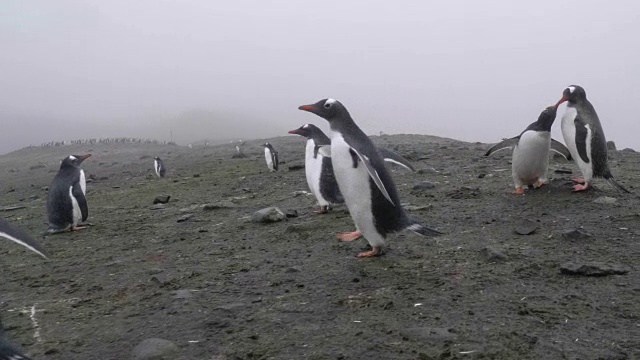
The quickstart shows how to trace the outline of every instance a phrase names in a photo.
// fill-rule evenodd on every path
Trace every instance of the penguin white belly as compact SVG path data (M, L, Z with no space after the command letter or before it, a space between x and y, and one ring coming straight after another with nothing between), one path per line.
M586 182L591 182L593 175L593 171L591 161L587 163L581 158L578 152L576 141L576 129L574 121L577 115L576 109L570 106L567 106L565 113L562 118L561 127L565 143L572 157L579 168ZM591 159L591 130L587 125L586 149L588 158Z
M84 170L80 169L80 186L83 193L84 194L86 195L86 180Z
M336 132L332 132L331 147L331 158L335 176L346 205L358 231L360 231L368 241L372 247L377 247L386 246L386 242L384 238L377 230L375 226L372 210L372 199L370 177L364 165L359 160L357 168L353 168L353 160L350 150L351 147L345 141L341 134Z
M270 151L268 148L265 148L265 160L267 164L267 166L269 170L273 170L274 168L274 166Z
M160 168L159 164L157 160L154 160L154 165L156 174L160 177Z
M322 195L320 191L320 180L322 169L322 165L323 157L319 152L314 159L315 143L311 138L307 142L305 153L305 172L308 185L310 190L316 198L320 206L326 206L330 204Z
M73 221L72 226L77 226L77 225L80 221L82 219L82 215L78 202L74 196L73 195L72 190L73 192L73 186L69 187L69 195L72 203Z
M546 181L546 177L549 159L549 153L551 137L549 132L531 131L525 131L521 136L518 143L514 149L512 160L512 173L516 187L524 185L533 185L538 181Z

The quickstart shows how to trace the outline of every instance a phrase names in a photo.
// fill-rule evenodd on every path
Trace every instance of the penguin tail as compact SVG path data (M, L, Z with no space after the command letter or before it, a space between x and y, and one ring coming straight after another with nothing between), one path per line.
M631 191L627 189L618 182L617 182L613 176L609 175L610 176L605 176L605 179L615 188L619 191L627 193L632 193Z
M432 237L442 235L443 233L425 226L415 221L405 228L408 230L415 232L417 234L424 236L428 236Z

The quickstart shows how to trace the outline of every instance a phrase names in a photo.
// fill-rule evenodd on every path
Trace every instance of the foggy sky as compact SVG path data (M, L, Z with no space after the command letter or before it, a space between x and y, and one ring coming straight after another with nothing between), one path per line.
M639 124L636 108L640 95L640 40L639 3L632 1L606 2L581 0L518 2L505 0L475 1L351 1L253 0L221 1L199 0L108 0L1 0L0 7L0 117L2 124L0 152L42 141L107 136L142 136L168 140L170 130L179 142L220 137L253 138L286 135L286 131L311 122L328 129L325 120L297 110L298 106L332 96L345 104L358 124L368 133L414 133L436 135L471 141L494 142L520 133L546 106L556 103L565 87L574 83L583 86L599 114L608 140L615 140L619 148L630 147L640 149ZM185 121L194 112L214 114L210 125ZM559 120L552 131L561 140Z

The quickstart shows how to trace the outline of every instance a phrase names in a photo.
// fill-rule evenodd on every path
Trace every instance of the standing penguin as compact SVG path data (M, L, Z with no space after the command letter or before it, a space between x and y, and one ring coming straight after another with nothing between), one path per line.
M6 337L4 328L0 322L0 360L30 360L32 359L25 355L20 351L12 344L9 341Z
M88 208L85 196L86 190L86 183L84 171L80 167L82 162L92 155L88 154L80 156L76 155L71 155L62 160L59 171L54 178L49 188L47 203L47 207L49 226L48 232L53 233L64 231L69 229L74 230L80 230L86 228L76 226L81 221L86 221L88 214Z
M582 173L583 177L574 179L574 192L583 191L590 188L593 177L605 178L613 186L621 191L629 193L629 191L615 180L609 168L606 140L599 118L593 106L587 99L585 90L581 87L576 85L571 85L564 90L562 98L557 102L556 107L568 100L568 103L561 124L562 131L565 142L574 160Z
M536 122L532 123L518 136L504 140L490 148L484 156L488 156L500 150L513 148L512 163L512 174L515 186L514 194L524 194L523 185L532 186L538 188L546 184L549 158L549 151L553 150L571 161L571 156L568 149L562 144L551 138L551 128L556 116L556 106L550 106L543 111Z
M14 227L3 218L0 217L0 236L19 244L34 252L43 257L46 258L44 251L40 245L32 238L28 235L19 229Z
M265 153L265 158L267 165L268 169L272 172L278 170L278 153L273 147L270 143L266 143L263 145Z
M157 175L157 176L161 177L165 177L166 171L166 169L164 163L159 157L155 157L154 160L154 168Z
M408 217L400 203L396 187L384 163L382 156L370 139L356 124L345 107L339 102L333 99L323 99L314 104L300 106L299 109L313 113L329 121L331 132L330 154L337 181L357 230L351 233L344 233L337 235L341 240L352 241L363 235L372 247L371 251L359 253L357 257L370 257L379 255L386 244L386 238L388 234L407 229L422 235L431 236L441 235L439 231L433 230Z
M330 139L317 126L310 124L306 124L297 129L289 131L290 134L295 134L303 136L307 138L305 157L305 170L308 187L317 199L320 209L314 212L321 214L327 213L331 204L343 204L344 200L340 191L334 175L332 163L330 158L322 155L319 151L320 147L330 145Z

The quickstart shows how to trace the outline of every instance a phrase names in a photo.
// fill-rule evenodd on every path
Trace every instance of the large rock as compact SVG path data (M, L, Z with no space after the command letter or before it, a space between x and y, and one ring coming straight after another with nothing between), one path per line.
M132 360L173 360L179 352L178 347L173 342L158 338L150 338L144 340L133 349L132 356Z
M252 217L252 221L258 223L269 223L281 221L285 219L286 217L285 213L277 207L267 207L269 208L262 209L254 213Z
M153 204L164 204L168 203L171 197L170 195L159 195L161 196L157 196L153 201Z

